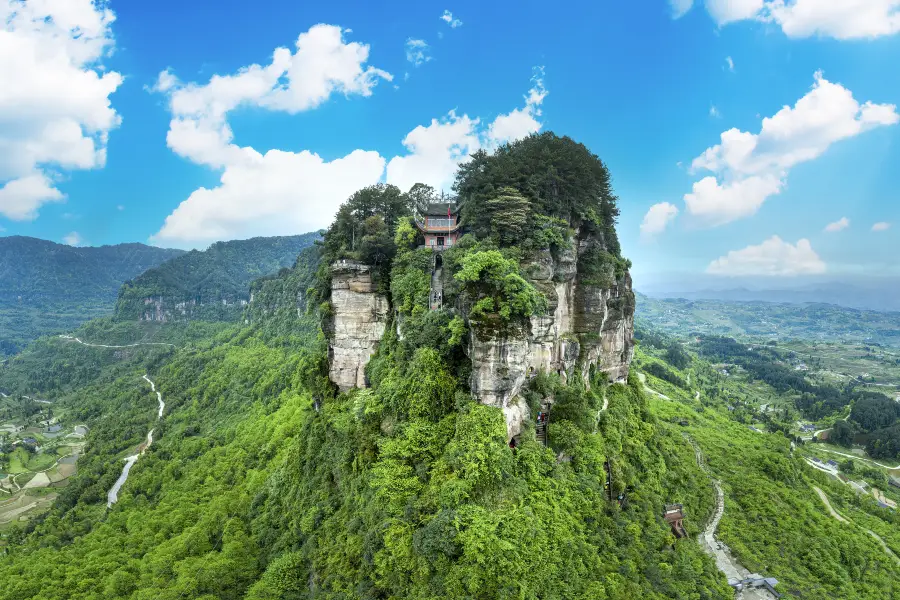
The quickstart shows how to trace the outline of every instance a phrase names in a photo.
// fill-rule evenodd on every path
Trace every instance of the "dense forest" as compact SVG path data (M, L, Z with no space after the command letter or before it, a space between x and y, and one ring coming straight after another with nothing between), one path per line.
M709 456L709 468L724 484L733 506L722 520L721 533L747 566L783 580L778 589L795 598L881 598L894 591L900 570L865 532L841 528L819 506L810 484L829 485L793 453L787 436L753 433L726 411L715 369L668 336L641 331L637 366L624 383L610 384L604 372L565 378L556 373L534 373L519 392L534 415L553 402L546 438L537 438L537 421L528 418L515 444L510 444L503 411L473 399L467 346L470 336L512 336L548 309L547 296L528 276L535 255L583 250L580 280L599 287L622 278L629 265L615 239L617 205L606 166L580 143L543 133L478 156L460 169L456 185L470 229L442 258L448 275L443 308L429 309L432 258L415 226L416 214L435 192L420 184L405 192L383 184L361 190L346 200L320 242L300 249L282 266L246 285L253 298L234 322L141 322L127 316L95 320L74 332L79 339L110 344L164 342L173 346L92 347L57 338L41 339L0 369L0 387L13 394L40 393L90 428L79 471L46 515L1 529L0 599L160 599L439 598L480 599L711 599L735 596L723 573L695 540L715 512L716 492L693 444ZM390 299L389 323L365 374L370 387L340 393L329 378L329 336L334 336L330 262L348 257L374 267L377 289ZM175 282L229 281L238 286L229 261L213 260L202 277L167 265ZM151 427L154 440L136 462L116 504L107 509L105 494ZM726 340L709 340L700 352L712 360L764 361L765 351L751 355ZM688 537L679 539L662 516L666 503L682 504ZM167 404L161 418L144 375L155 381ZM883 407L873 402L873 414L860 418L881 425ZM829 489L843 508L857 510L851 498ZM122 296L136 298L151 288L133 284ZM866 512L874 529L887 524Z
M265 237L215 243L205 250L193 250L129 280L121 288L116 306L116 316L121 319L139 319L148 312L146 300L158 301L167 321L185 318L196 320L217 321L237 320L243 311L243 304L250 300L249 287L252 281L291 266L302 249L314 243L320 234L315 232L302 235L281 237ZM191 305L183 313L175 308L179 304Z
M110 246L79 248L28 237L10 236L0 238L0 348L0 356L15 354L31 341L43 335L70 331L91 318L110 314L122 283L145 271L181 254L181 250L163 249L135 243Z

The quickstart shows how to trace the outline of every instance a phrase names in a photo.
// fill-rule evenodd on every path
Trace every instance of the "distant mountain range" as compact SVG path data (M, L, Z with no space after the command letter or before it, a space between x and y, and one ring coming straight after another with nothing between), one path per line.
M703 279L692 281L693 285L674 283L659 283L639 287L640 291L648 296L656 298L682 298L692 300L753 301L783 303L825 303L854 308L884 311L900 311L900 278L848 277L839 281L817 281L795 286L779 285L771 280L755 285L738 284L733 287L721 287Z
M30 237L10 236L0 238L0 355L14 353L29 341L44 334L70 330L86 320L111 312L121 284L150 268L183 254L182 250L158 248L138 243L132 243L98 247L73 247Z
M116 306L116 315L118 319L161 321L192 320L220 321L237 319L250 298L250 283L258 278L273 274L284 268L293 266L301 250L312 245L321 236L317 231L301 235L278 237L261 237L238 241L218 242L203 251L194 250L147 271L124 284L121 288Z
M40 336L71 331L90 319L115 313L121 319L175 320L179 318L210 320L231 320L238 318L249 295L250 282L293 265L300 251L314 243L319 232L295 236L260 238L216 243L201 252L158 248L138 243L78 248L34 238L17 236L0 237L0 356L16 353L30 341Z
M699 333L770 339L785 341L792 338L817 341L876 343L900 348L900 313L859 309L824 303L799 303L721 300L658 299L638 294L636 316L639 323L660 331L681 336Z

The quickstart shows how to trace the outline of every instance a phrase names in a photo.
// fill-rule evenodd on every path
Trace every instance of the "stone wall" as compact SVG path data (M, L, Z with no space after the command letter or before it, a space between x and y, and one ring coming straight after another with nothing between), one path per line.
M389 304L388 299L377 291L377 285L370 266L356 262L344 260L331 264L332 294L331 301L334 313L333 332L331 336L329 352L330 378L342 392L356 387L366 387L365 368L382 337L388 320Z

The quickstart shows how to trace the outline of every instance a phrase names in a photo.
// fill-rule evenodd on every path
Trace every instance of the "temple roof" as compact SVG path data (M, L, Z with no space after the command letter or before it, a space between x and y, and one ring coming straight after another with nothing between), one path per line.
M431 203L423 213L424 216L447 216L449 207L451 215L457 215L461 207L459 203L453 201L451 202L447 202Z

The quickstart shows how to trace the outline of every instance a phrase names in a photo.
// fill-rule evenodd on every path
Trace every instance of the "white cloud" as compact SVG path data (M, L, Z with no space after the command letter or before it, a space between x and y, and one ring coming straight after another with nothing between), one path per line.
M536 67L532 79L532 87L525 98L526 102L524 107L515 109L509 113L500 115L494 119L488 130L488 145L492 147L522 138L539 131L542 125L537 119L542 115L541 106L548 93L544 85L544 67Z
M721 113L718 108L714 105L713 104L710 108L709 112L709 116L713 118L717 118L717 119L722 117Z
M647 238L663 232L671 221L674 220L678 213L678 208L669 202L664 202L653 205L646 214L640 226L641 235Z
M405 190L418 182L426 183L438 189L449 187L458 164L481 147L478 130L479 120L470 118L466 115L458 116L452 110L443 120L433 119L428 126L418 126L404 138L403 143L409 154L392 158L387 165L387 182Z
M827 271L826 265L812 248L807 239L801 239L794 245L783 241L776 235L756 246L751 245L741 250L732 251L710 263L706 271L710 274L732 277L743 276L791 276L820 274Z
M877 222L872 227L872 231L879 232L888 230L891 226L891 224L887 222Z
M850 223L849 219L843 216L842 218L834 222L827 225L824 230L825 232L832 233L841 231L849 227Z
M329 162L311 151L287 152L275 149L264 152L234 144L232 131L226 119L229 112L242 105L292 114L317 107L334 94L370 96L379 80L392 80L390 73L367 65L369 46L355 42L345 42L340 27L318 24L298 37L295 53L285 48L276 48L269 66L251 65L233 75L213 76L206 85L182 84L164 70L155 87L168 92L172 117L166 141L173 151L195 163L222 170L218 187L197 189L170 214L153 240L186 245L232 237L294 233L317 229L330 220L339 204L356 189L379 181L386 161L376 152L358 150Z
M406 43L406 57L409 62L413 63L417 67L425 62L430 61L432 57L430 55L430 47L424 40L409 38Z
M778 25L787 37L802 38L814 36L830 37L841 40L858 39L870 39L900 32L900 0L705 0L706 8L712 18L720 25L743 20L751 20ZM673 10L673 17L678 18L687 12L693 4L692 0L670 0Z
M407 135L403 142L410 154L392 158L387 166L387 182L406 190L417 182L425 183L437 189L449 189L459 164L466 161L473 152L480 149L492 150L504 143L512 142L539 131L543 125L538 119L541 115L541 105L548 93L543 83L544 67L535 67L532 79L532 86L524 97L525 106L497 116L486 128L481 119L471 118L467 115L458 116L455 111L450 111L446 117L440 120L434 119L427 127L419 126Z
M754 18L760 12L764 5L764 0L705 0L707 10L715 21L721 25L735 21Z
M452 14L449 10L445 10L443 14L439 18L444 21L452 28L456 28L462 25L464 23L457 18L454 18Z
M328 226L340 204L356 190L383 180L407 190L416 181L447 189L459 162L466 161L471 153L489 144L491 137L479 119L451 112L445 117L415 128L403 140L408 154L388 160L375 151L356 150L343 157L328 162L313 151L288 152L276 149L265 151L237 145L227 119L230 111L240 106L291 112L313 108L335 93L369 96L378 80L392 78L388 73L366 65L369 46L344 42L340 28L320 24L299 37L296 54L278 48L269 66L251 65L232 75L212 77L206 85L184 84L164 72L154 87L167 90L172 118L167 138L170 149L189 160L222 171L217 187L197 189L168 216L159 232L151 238L168 245L197 246L217 240L264 235L294 234ZM526 107L535 116L546 91L536 85L526 98ZM310 66L306 71L296 68L297 62Z
M33 220L43 204L65 199L53 182L65 171L101 167L105 164L108 133L120 124L120 117L111 106L109 96L122 84L120 73L104 71L102 60L115 46L110 28L116 16L98 0L45 0L26 2L8 0L0 4L0 79L0 89L0 215L15 220Z
M670 0L670 4L672 11L672 15L674 19L678 19L687 13L691 9L693 4L693 0Z
M755 134L733 128L721 134L720 144L710 148L692 161L692 172L705 170L715 173L695 183L692 192L684 196L688 212L706 224L716 226L754 214L768 197L780 193L785 186L789 170L795 165L815 159L826 151L833 143L850 138L877 127L897 124L900 120L895 106L889 104L857 103L849 89L825 80L821 73L816 73L812 90L798 100L794 107L785 106L773 116L763 119L760 132Z
M729 71L734 72L735 68L734 66L734 62L731 56L727 56L726 59L726 63L728 67Z
M64 243L71 246L77 246L81 244L83 240L77 232L73 231L63 237Z

